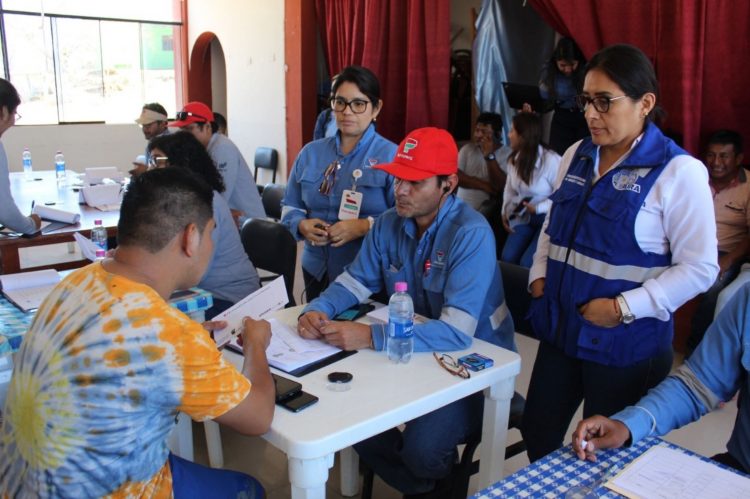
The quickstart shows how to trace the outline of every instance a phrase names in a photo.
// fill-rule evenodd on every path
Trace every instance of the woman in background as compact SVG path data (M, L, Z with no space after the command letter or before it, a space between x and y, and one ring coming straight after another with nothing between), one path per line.
M521 113L514 116L508 136L512 152L508 161L508 177L504 187L502 214L503 225L509 233L502 252L501 260L530 268L539 236L545 217L552 203L548 198L554 189L561 158L558 154L541 144L541 118L536 113Z
M152 161L151 167L174 167L187 169L196 174L213 189L213 212L216 226L212 233L213 253L210 263L198 286L212 293L214 304L205 314L207 321L228 308L249 294L260 288L259 278L256 270L244 250L238 230L226 201L221 194L225 188L222 177L205 148L190 132L182 131L154 138L148 145Z
M308 143L300 152L291 171L282 206L282 222L298 240L305 240L302 264L308 302L318 296L343 270L357 255L363 238L370 229L376 217L395 204L394 179L384 171L371 168L376 164L390 162L396 154L396 145L379 135L375 129L375 122L384 105L380 97L380 86L376 77L369 69L358 66L348 66L340 72L333 83L331 105L338 128L337 135ZM345 190L353 191L362 196L358 209L346 208L343 202ZM349 211L348 218L340 217L340 209ZM355 198L349 193L347 200Z
M20 211L13 200L10 188L9 171L7 158L4 148L0 142L0 201L0 224L15 232L32 233L38 230L41 226L41 218L37 215L24 216ZM11 83L4 79L0 78L0 137L13 126L17 118L16 111L21 101L16 89Z
M539 86L541 96L547 100L547 109L553 109L554 113L551 124L549 141L550 147L560 155L564 154L568 147L577 141L589 135L588 128L583 114L576 104L575 97L581 90L583 83L583 69L586 62L581 51L573 39L565 37L559 40L550 59L543 70Z

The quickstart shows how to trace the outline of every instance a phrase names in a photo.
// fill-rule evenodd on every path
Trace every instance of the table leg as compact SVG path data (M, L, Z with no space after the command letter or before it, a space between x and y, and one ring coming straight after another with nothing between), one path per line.
M334 465L334 453L323 457L310 459L289 458L289 474L291 485L291 495L292 499L324 499L326 494L326 484L328 477L328 470Z
M219 424L211 420L204 421L204 428L206 439L207 449L209 461L209 465L213 468L223 468L223 450L221 441L220 428Z
M359 460L358 455L352 447L348 447L340 451L341 484L341 496L348 497L356 496L359 492Z
M486 488L502 478L507 437L510 403L514 393L515 375L484 390L485 397L482 435L482 444L480 448L480 466L478 480L479 490Z
M170 433L168 440L168 446L174 454L186 460L193 461L194 457L193 450L192 425L190 417L180 411L177 417L177 422L174 428Z

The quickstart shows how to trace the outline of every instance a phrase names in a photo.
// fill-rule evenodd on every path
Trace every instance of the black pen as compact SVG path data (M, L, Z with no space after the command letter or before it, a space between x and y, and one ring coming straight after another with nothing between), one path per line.
M33 212L35 204L35 200L32 200L31 207L31 214L33 214Z

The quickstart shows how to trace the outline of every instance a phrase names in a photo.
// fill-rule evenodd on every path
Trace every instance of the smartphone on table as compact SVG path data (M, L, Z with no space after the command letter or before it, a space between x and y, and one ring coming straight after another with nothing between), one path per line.
M319 399L315 396L301 390L296 394L287 398L277 404L293 412L298 412L316 403Z
M372 311L375 307L371 304L359 304L342 312L335 317L334 316L334 320L341 321L354 321Z
M272 372L275 388L275 400L277 404L296 395L301 391L302 385L299 383L290 379L280 376Z

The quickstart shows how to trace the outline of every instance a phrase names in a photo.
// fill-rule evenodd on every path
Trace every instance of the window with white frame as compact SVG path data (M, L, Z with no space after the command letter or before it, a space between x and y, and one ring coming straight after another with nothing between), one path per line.
M1 70L20 92L22 103L18 112L23 116L18 125L94 122L114 123L131 123L145 102L160 102L172 114L181 100L181 75L176 71L182 25L178 0L129 0L125 2L86 0L1 0L2 27L0 41L3 53Z

